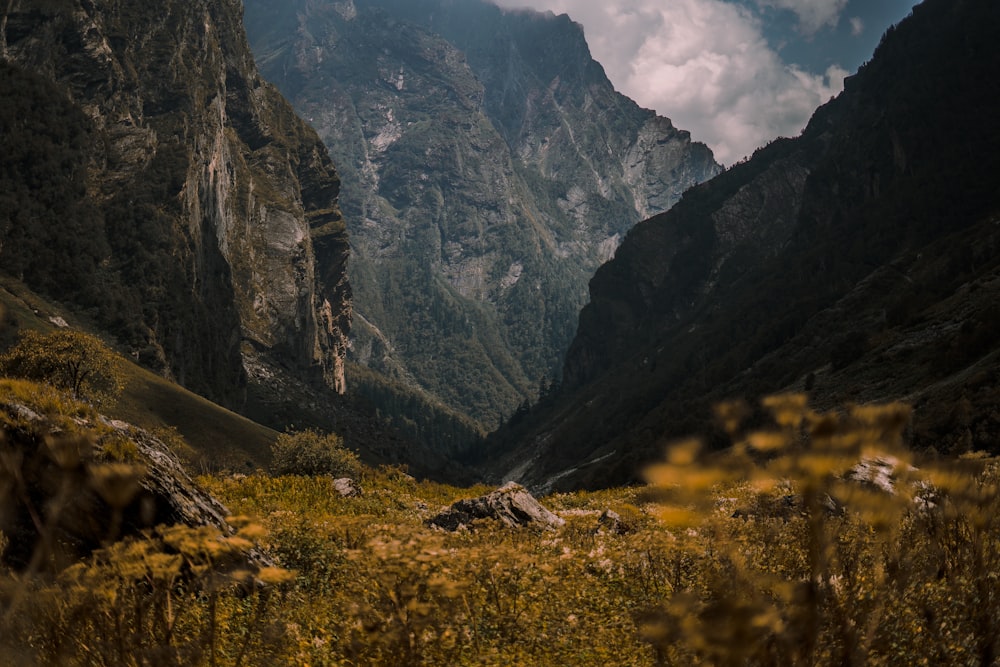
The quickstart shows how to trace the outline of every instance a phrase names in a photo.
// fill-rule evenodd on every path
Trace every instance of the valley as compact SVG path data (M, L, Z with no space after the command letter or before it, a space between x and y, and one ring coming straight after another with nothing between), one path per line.
M153 8L131 0L12 0L0 13L0 660L17 665L799 665L994 664L999 654L1000 599L991 574L1000 566L1000 350L1000 133L993 118L1000 103L1000 5L986 0L926 0L885 33L876 51L796 137L777 138L725 170L691 134L616 92L571 16L505 9L480 0L187 0Z
M526 401L536 400L539 385L556 379L593 271L613 254L618 242L637 221L669 208L687 188L720 171L707 147L691 140L690 135L614 91L599 64L592 60L580 27L564 17L502 11L488 2L387 2L368 0L318 3L250 1L245 14L248 36L264 76L275 83L326 143L342 177L340 204L348 221L352 250L350 276L356 313L349 359L476 421L482 431L490 431ZM370 394L360 376L356 390Z

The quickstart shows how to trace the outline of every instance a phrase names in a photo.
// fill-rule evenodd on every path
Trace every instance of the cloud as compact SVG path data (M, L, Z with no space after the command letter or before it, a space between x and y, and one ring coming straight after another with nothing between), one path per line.
M836 27L841 13L847 4L849 0L757 0L758 6L789 10L796 14L799 22L799 29L805 34L810 35L825 27Z
M841 91L846 71L834 66L821 75L811 74L793 65L785 64L763 37L760 17L745 7L720 0L497 0L503 7L525 7L568 14L583 26L594 57L602 64L617 89L642 105L672 119L677 127L691 131L694 139L708 143L720 163L731 164L777 136L793 136L799 133L816 107ZM832 3L783 0L786 4L828 6Z
M863 19L859 17L852 17L850 20L851 32L854 37L859 37L864 33L865 25Z

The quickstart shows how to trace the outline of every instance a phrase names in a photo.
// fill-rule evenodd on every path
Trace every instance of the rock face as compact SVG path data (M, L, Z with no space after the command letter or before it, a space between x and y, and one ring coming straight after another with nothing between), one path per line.
M436 516L428 520L428 524L452 531L457 530L461 527L469 527L476 519L491 519L496 520L511 528L523 527L554 528L564 525L565 521L545 508L523 487L511 481L490 494L477 498L460 500Z
M673 209L636 226L590 283L591 301L580 314L578 332L567 354L562 391L495 439L494 448L507 454L491 463L495 475L539 487L597 486L636 480L645 462L661 457L663 440L701 433L723 446L723 435L711 432L713 403L789 391L809 391L813 405L823 409L846 403L902 400L915 404L913 446L960 451L971 447L995 450L1000 422L995 406L1000 390L996 361L1000 336L998 245L1000 134L991 110L1000 102L1000 88L980 85L1000 68L991 35L1000 25L1000 9L994 4L927 0L885 37L871 61L847 81L845 93L818 110L800 138L778 140L712 180L688 191Z
M341 204L351 228L356 313L352 357L402 383L419 389L491 427L538 391L540 379L555 376L586 296L585 283L595 268L612 256L621 238L636 221L670 207L684 189L718 172L709 150L663 119L615 92L600 66L591 57L580 27L567 18L528 12L505 12L485 2L359 0L274 2L250 0L246 3L246 28L264 76L275 83L322 136L340 169L343 181Z
M220 403L239 408L245 391L244 355L261 355L307 379L320 380L342 393L351 301L346 274L348 243L337 201L340 182L323 144L273 87L259 77L242 28L241 3L233 0L170 0L152 6L135 0L60 0L45 3L14 1L0 9L0 60L3 136L13 139L4 164L6 202L0 215L0 261L5 269L37 289L90 310L140 360ZM20 154L32 156L31 162L16 161Z

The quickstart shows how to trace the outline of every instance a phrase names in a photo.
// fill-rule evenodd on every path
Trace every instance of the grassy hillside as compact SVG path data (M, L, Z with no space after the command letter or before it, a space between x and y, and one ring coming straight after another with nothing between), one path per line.
M277 436L276 432L221 407L127 360L125 365L126 383L125 391L116 403L105 410L110 417L121 419L161 434L174 429L184 440L174 439L175 444L184 445L177 451L194 469L211 470L225 469L251 471L267 463L271 444ZM46 332L57 328L56 320L82 330L88 330L90 323L66 309L45 300L14 279L0 275L0 304L5 312L0 332L0 349L5 349L16 340L17 332L26 328Z

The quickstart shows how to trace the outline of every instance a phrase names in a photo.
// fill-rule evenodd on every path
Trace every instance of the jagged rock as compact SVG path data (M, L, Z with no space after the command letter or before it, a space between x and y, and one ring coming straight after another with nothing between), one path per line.
M352 478L338 478L333 480L332 485L334 490L342 497L350 498L355 497L359 497L363 495L362 489Z
M4 401L0 408L0 529L9 542L1 557L10 566L22 568L37 560L40 548L45 555L44 562L58 566L78 558L111 541L157 525L211 526L228 535L232 530L225 520L229 512L220 502L194 482L165 443L144 430L116 420L74 418L72 430L54 417L42 416L24 405ZM128 464L101 462L99 449L107 442L125 442L135 447L134 461Z
M137 446L140 463L145 467L145 474L138 481L141 491L138 501L152 504L144 517L151 525L180 523L191 526L210 525L218 528L225 533L231 532L225 520L230 513L223 504L195 483L185 471L180 461L164 442L144 430L130 424L115 421L112 427Z
M525 488L514 482L509 482L503 486L487 495L476 498L459 500L438 515L428 520L428 524L452 531L469 526L475 519L495 519L510 527L528 527L555 528L564 525L564 520L543 507Z

